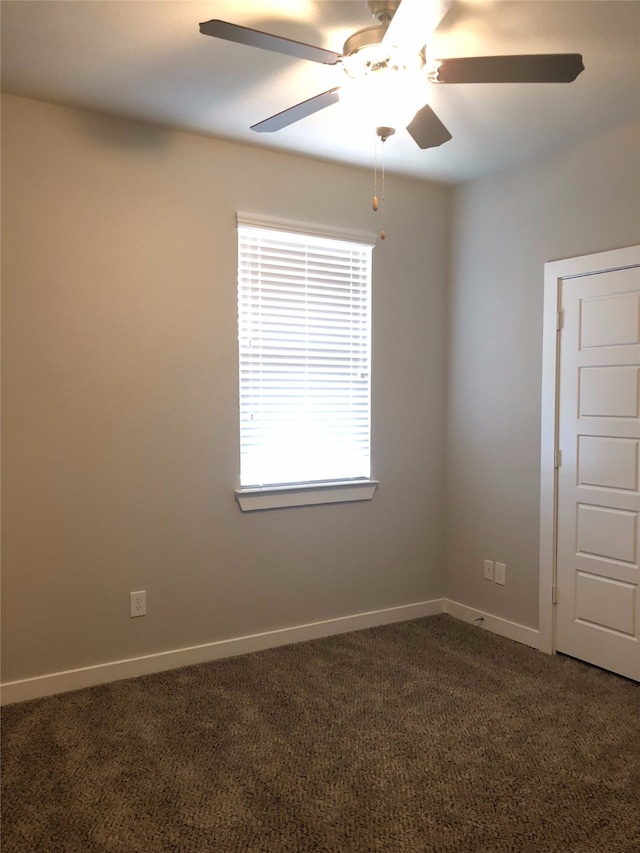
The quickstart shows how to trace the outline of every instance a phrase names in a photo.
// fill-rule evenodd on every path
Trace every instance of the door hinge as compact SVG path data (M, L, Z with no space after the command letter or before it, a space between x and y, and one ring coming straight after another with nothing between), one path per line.
M563 310L559 310L558 312L557 310L556 321L556 330L558 331L562 329L563 328L564 314Z
M552 586L552 603L553 605L557 605L558 601L558 594L557 585Z
M561 467L562 461L562 452L559 448L554 451L554 468L558 468Z

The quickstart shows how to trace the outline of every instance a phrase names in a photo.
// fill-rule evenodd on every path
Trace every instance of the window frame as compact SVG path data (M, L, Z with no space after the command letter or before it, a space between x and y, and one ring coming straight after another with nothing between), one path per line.
M307 483L298 483L258 486L239 486L235 491L236 500L242 512L325 504L366 501L371 501L380 482L370 477ZM334 228L326 228L306 223L287 221L237 212L236 217L236 231L242 226L292 232L312 237L326 238L363 244L375 249L376 243L376 235L366 232L357 232ZM239 241L236 237L237 259L236 270L239 271ZM371 445L369 451L371 459Z

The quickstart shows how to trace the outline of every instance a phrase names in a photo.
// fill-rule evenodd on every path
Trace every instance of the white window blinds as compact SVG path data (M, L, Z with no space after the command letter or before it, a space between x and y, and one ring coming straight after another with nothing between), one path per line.
M239 223L238 304L239 317L241 486L302 484L370 477L370 381L371 245L367 244Z

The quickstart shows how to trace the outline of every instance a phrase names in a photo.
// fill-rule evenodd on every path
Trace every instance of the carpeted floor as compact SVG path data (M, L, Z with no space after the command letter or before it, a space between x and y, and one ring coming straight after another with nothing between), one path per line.
M3 767L2 852L47 853L54 851L129 853L201 852L242 853L356 853L416 851L439 853L588 853L637 853L640 849L640 686L565 657L552 658L443 615L305 643L6 707L2 725Z

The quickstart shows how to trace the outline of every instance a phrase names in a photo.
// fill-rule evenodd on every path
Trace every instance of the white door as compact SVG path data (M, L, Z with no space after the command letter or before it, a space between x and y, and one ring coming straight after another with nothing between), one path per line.
M556 650L640 681L640 478L640 269L635 267L563 279L560 292L561 330L559 337L558 416L557 537L556 581Z

